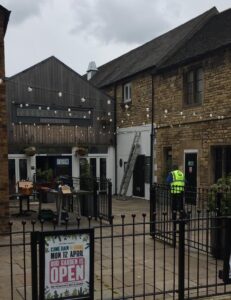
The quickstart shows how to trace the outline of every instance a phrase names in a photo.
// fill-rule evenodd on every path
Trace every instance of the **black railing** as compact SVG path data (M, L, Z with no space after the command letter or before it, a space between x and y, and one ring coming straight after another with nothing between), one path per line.
M80 178L74 177L65 176L61 176L55 180L53 180L51 186L47 186L53 190L59 190L60 183L69 186L74 195L80 199L81 207L81 214L85 216L91 216L97 218L101 215L105 220L110 222L112 214L112 184L110 180L105 178L81 177ZM36 182L36 175L34 178L34 185L39 195L40 199L40 203L44 202L49 192L45 191L41 187L44 183ZM58 197L58 195L53 195L53 197ZM47 185L45 182L45 187Z
M40 231L38 232L65 230L83 228L92 228L94 232L94 299L136 299L148 297L155 299L200 299L204 297L226 294L231 294L231 286L226 284L219 277L219 272L223 267L223 261L211 255L210 251L197 247L201 242L201 236L204 235L203 241L207 240L209 246L210 223L212 219L216 220L231 221L226 217L211 217L209 213L203 217L200 211L193 217L186 215L181 211L174 220L169 220L164 212L161 220L150 222L145 214L128 216L123 215L119 218L111 218L111 224L104 224L102 216L97 226L91 217L76 220L76 224L69 224L68 218L63 226L57 226L57 220L54 219L53 224L49 222L24 222L10 223L9 232L1 235L0 249L2 264L0 271L1 284L0 293L5 300L16 300L19 296L23 299L31 299L31 277L34 276L31 271L31 256L36 254L31 252L31 242L30 238L31 232ZM149 227L154 228L162 227L162 233L172 239L174 234L176 239L175 246L169 244L167 239L159 240L159 231L150 236ZM172 231L174 223L176 231ZM33 291L38 290L33 286ZM195 242L197 246L191 244Z
M192 247L201 251L209 252L217 257L221 257L224 250L224 231L221 229L224 227L224 223L223 219L218 217L231 215L228 207L226 207L227 203L231 207L229 203L231 199L231 189L219 190L214 190L210 188L194 188L186 187L181 196L175 199L181 202L179 206L183 211L184 215L187 220L186 227L188 234L186 241ZM176 242L176 225L175 221L179 215L179 209L172 204L178 188L176 187L174 192L169 185L153 184L151 191L152 196L150 205L151 209L150 215L151 223L151 234L155 234L156 236L174 246ZM166 224L167 230L163 227L166 220L173 221ZM173 232L173 234L168 233Z

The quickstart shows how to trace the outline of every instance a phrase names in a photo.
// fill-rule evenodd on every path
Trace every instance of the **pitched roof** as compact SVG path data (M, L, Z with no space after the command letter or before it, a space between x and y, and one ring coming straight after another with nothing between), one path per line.
M217 9L214 6L213 8L182 25L158 37L135 49L105 64L98 68L98 71L91 80L93 84L100 87L108 85L112 83L128 77L145 70L157 66L170 55L187 40L191 38L193 34L201 28L210 18L218 13Z
M3 27L4 25L4 34L5 34L7 27L9 19L10 14L11 12L1 5L0 6L0 12L3 14L4 18Z
M54 89L69 88L69 85L73 83L75 92L73 95L79 95L79 99L83 96L88 96L90 99L90 95L83 93L88 91L91 95L96 95L103 98L108 99L110 97L96 87L87 80L83 78L80 74L75 71L54 56L50 56L44 60L12 76L7 78L7 82L11 82L16 83L19 81L23 81L25 85L37 87L39 89L42 85L42 89L46 90L47 88L48 90L52 87ZM65 90L61 91L65 94L66 92ZM80 95L82 91L83 95ZM72 95L72 92L69 93Z
M197 57L218 49L225 46L231 45L231 9L228 9L214 16L188 41L170 58L163 64L162 63L161 69L163 69L177 64L186 62L195 57Z

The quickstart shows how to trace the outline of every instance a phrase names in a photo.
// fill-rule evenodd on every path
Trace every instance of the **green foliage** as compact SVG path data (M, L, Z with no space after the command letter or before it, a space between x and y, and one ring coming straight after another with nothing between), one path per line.
M53 171L52 169L48 169L43 171L41 169L37 169L36 173L36 177L37 181L40 181L51 182L53 178Z
M217 207L217 200L220 196L221 203L220 201L221 214L224 215L226 214L231 215L231 175L230 173L227 177L223 177L217 180L217 182L211 186L209 197L209 209L213 211L218 208Z

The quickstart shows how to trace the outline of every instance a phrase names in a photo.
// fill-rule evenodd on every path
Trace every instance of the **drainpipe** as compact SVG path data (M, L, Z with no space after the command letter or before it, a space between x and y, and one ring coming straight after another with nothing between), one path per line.
M115 131L114 139L115 155L115 195L117 195L117 104L116 106L117 100L117 86L115 83L114 90L114 133Z
M151 84L152 90L152 96L151 101L152 99L151 110L151 125L150 144L150 178L149 176L150 184L150 192L149 196L150 204L150 221L152 222L156 221L153 219L155 218L154 214L155 210L155 190L152 189L153 179L153 158L154 140L155 136L154 119L154 77L152 74L152 86ZM151 223L150 226L150 231L152 235L155 233L154 223Z
M152 86L151 84L152 89L152 93L151 114L151 126L150 143L150 175L149 179L150 183L150 191L153 181L153 152L154 146L153 148L155 134L154 123L154 79L152 74Z

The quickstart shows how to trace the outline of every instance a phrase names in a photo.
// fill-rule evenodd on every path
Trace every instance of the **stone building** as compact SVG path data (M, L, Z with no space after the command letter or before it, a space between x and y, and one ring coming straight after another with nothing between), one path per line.
M215 7L205 13L104 65L95 70L91 82L112 96L115 100L115 110L117 129L115 154L116 172L116 191L120 193L124 175L130 160L130 155L135 136L139 132L139 151L126 195L130 195L142 197L149 199L149 180L163 182L172 162L178 163L184 169L188 182L194 186L208 185L221 176L230 172L230 108L230 40L231 10L219 13ZM155 159L150 164L150 156ZM150 165L154 166L150 173ZM152 156L150 154L154 148ZM150 136L153 132L154 137Z
M231 9L213 16L195 35L178 50L176 54L169 58L156 73L154 86L155 92L155 120L159 127L156 131L157 145L157 178L160 179L163 173L168 167L167 162L171 160L181 165L185 172L188 183L194 186L207 186L214 182L221 177L231 173L231 50Z
M5 88L5 84L4 80L5 74L4 49L4 38L6 31L10 14L10 13L7 9L0 5L0 228L3 229L8 219L9 198L8 195L8 166L7 155L8 151L7 144L7 122L6 105Z

